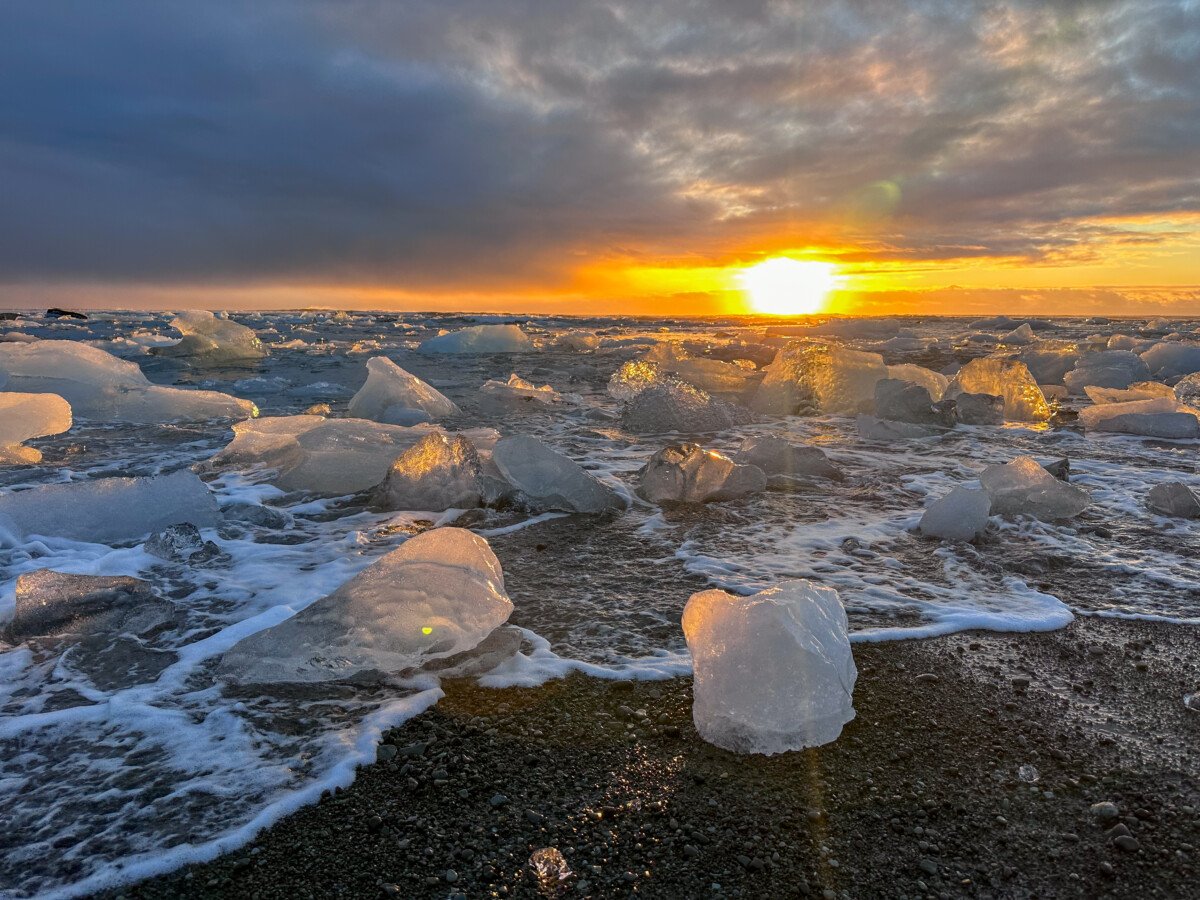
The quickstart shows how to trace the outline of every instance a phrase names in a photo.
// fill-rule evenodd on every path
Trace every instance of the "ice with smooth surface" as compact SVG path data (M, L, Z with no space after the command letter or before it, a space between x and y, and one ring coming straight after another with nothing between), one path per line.
M1091 502L1087 491L1056 478L1032 457L1020 456L1006 464L989 466L980 474L980 483L991 499L991 514L1004 516L1025 515L1042 520L1051 521L1071 518L1082 512Z
M0 373L8 376L7 391L56 394L69 402L75 417L107 421L158 423L180 420L202 420L216 418L244 418L257 415L255 404L219 392L176 388L151 384L136 364L116 357L96 347L68 340L43 340L30 344L0 344Z
M217 672L223 678L242 683L314 682L349 679L369 673L397 673L473 649L508 619L514 607L506 594L502 569L486 540L464 529L445 527L421 533L384 556L330 594L315 601L289 619L243 639L224 654Z
M1192 519L1200 518L1200 500L1187 484L1179 481L1172 481L1155 485L1148 493L1146 503L1148 508L1154 512L1165 516Z
M395 416L394 408L424 411L432 420L459 415L460 411L456 404L420 378L410 373L386 357L373 357L366 362L368 373L367 380L350 401L348 408L348 416L384 422L386 415L394 422Z
M516 324L485 324L473 326L457 331L440 334L421 343L419 348L422 353L473 354L487 354L527 352L535 349L533 342Z
M235 363L252 361L264 357L267 351L253 330L248 327L224 318L218 318L212 312L204 310L187 310L178 314L170 323L184 336L178 343L151 348L150 353L163 356L200 358L209 363Z
M892 421L861 413L855 419L855 426L859 436L868 441L883 443L935 437L948 433L948 429L944 427L898 421Z
M997 395L982 393L961 393L954 397L956 418L960 424L976 426L995 426L1005 424L1005 405L1004 398Z
M1140 356L1128 350L1107 350L1085 354L1076 364L1075 368L1064 376L1064 383L1073 394L1082 394L1087 386L1124 389L1136 382L1146 381L1150 375L1150 369Z
M698 388L713 393L740 393L747 387L748 379L756 373L753 365L746 366L714 359L692 356L681 349L676 343L667 341L657 344L643 356L644 361L657 365L661 371L669 373Z
M752 400L751 407L757 411L774 415L789 415L807 412L818 412L830 414L854 414L873 399L876 382L888 376L888 368L879 354L854 350L820 343L797 343L783 348L765 371L765 375Z
M1024 323L1001 338L1001 342L1010 345L1027 345L1036 342L1037 338L1028 322Z
M103 543L136 539L176 523L189 522L199 527L215 526L220 520L217 504L207 486L191 471L179 471L168 475L128 478L101 478L62 484L45 485L0 495L0 536L6 531L21 538L31 535Z
M750 411L731 403L716 399L703 390L682 382L665 381L642 390L626 403L622 413L622 427L632 434L651 434L672 432L699 433L720 431L753 422L755 417Z
M1086 386L1083 391L1094 404L1122 403L1166 397L1169 398L1177 396L1175 389L1167 385L1157 382L1136 382L1125 389L1094 386Z
M823 451L816 447L796 446L781 438L769 435L747 437L732 458L738 464L756 466L768 475L785 475L797 477L819 477L840 480L844 477L841 470L831 462Z
M1146 364L1150 372L1157 378L1168 379L1200 372L1200 345L1175 341L1157 343L1141 354L1141 358Z
M402 453L391 466L378 492L379 504L393 510L443 511L449 509L468 509L481 506L485 492L481 460L474 446L462 436L433 432L422 438Z
M652 503L674 502L697 503L734 499L762 491L766 485L766 476L763 470L754 465L743 465L718 452L707 450L695 444L685 443L667 447L657 452L638 473L637 495Z
M1165 438L1185 439L1200 436L1200 422L1197 418L1197 410L1179 403L1173 395L1146 400L1098 404L1082 409L1078 417L1086 430L1124 433Z
M563 403L561 395L548 385L538 386L513 373L506 382L490 379L481 386L478 396L480 407L494 413L517 412L543 412Z
M886 378L878 381L875 388L874 405L875 415L880 418L893 421L952 428L955 423L955 412L952 403L935 405L929 391L921 384L899 379Z
M1070 342L1039 341L1021 351L1016 358L1025 364L1038 384L1062 384L1067 373L1074 368L1081 355L1077 344Z
M924 512L919 524L920 531L928 536L944 540L971 541L986 529L991 511L991 500L986 491L956 486L946 495L934 501Z
M854 718L853 694L857 673L848 637L848 617L836 591L805 580L791 580L748 597L735 596L720 590L707 590L692 595L683 612L682 627L693 660L694 686L693 720L702 739L737 753L774 754L827 744L838 738L844 725Z
M1006 420L1014 422L1040 422L1049 418L1051 412L1044 395L1026 365L1018 360L995 357L984 357L971 360L964 365L951 381L944 396L954 398L963 393L988 394L1002 397L1004 401L1004 413Z
M62 573L48 569L38 569L21 575L16 579L14 615L6 630L9 640L20 641L33 636L51 636L67 631L76 632L101 628L118 613L140 605L154 603L157 599L150 584L143 580L127 576L97 576Z
M625 503L614 491L571 459L547 446L536 438L524 435L505 437L497 442L492 451L492 460L503 476L538 508L581 513L599 513L614 509L624 509Z
M21 446L23 442L33 438L59 434L69 430L72 424L72 410L66 400L56 394L34 393L0 392L0 465L8 463L36 463L41 461L42 455L38 449Z
M913 364L887 365L887 378L911 382L923 386L929 393L934 402L941 400L949 384L949 380L946 376L927 368Z

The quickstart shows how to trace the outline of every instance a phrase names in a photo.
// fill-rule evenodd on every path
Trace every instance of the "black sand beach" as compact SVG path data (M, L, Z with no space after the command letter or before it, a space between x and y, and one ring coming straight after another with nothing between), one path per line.
M575 676L533 689L488 690L464 681L446 684L447 696L435 708L387 735L378 763L363 768L351 787L289 817L238 852L109 895L131 897L699 897L1196 897L1200 843L1200 711L1185 707L1184 697L1200 689L1196 628L1082 617L1062 631L1040 634L963 633L942 638L854 646L860 675L855 695L857 717L832 746L769 758L736 756L701 742L690 721L691 680L615 683ZM573 875L554 888L537 884L527 865L531 852L545 846L561 850Z

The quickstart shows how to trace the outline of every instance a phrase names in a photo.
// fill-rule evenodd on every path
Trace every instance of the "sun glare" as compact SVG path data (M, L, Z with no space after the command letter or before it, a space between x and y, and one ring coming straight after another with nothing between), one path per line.
M803 315L816 313L822 310L830 292L837 286L838 278L835 265L827 262L798 260L784 257L770 259L741 271L737 278L754 312L773 315Z

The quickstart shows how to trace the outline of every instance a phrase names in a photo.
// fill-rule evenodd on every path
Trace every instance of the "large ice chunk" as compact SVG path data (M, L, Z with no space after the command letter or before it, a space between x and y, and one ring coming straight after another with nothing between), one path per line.
M645 390L651 387L675 381L664 374L657 364L643 360L629 360L616 372L611 377L607 386L608 394L619 401L629 401Z
M1073 369L1081 355L1077 345L1073 343L1063 342L1041 341L1028 347L1019 353L1016 358L1025 364L1038 384L1062 384L1066 374Z
M196 358L208 363L242 363L262 358L268 353L252 329L227 319L217 317L211 312L204 310L187 310L178 314L171 323L184 337L176 344L151 348L150 353L163 356Z
M756 372L752 364L741 364L692 356L684 351L675 342L664 342L656 345L644 355L643 360L658 366L661 371L669 373L694 386L712 393L740 393L746 388L748 380Z
M441 334L422 342L419 347L419 351L425 353L479 354L515 353L535 350L532 340L517 326L512 324L489 324L472 326L458 331Z
M39 569L22 575L16 580L14 617L6 630L9 640L20 641L33 637L107 630L120 623L124 630L141 631L139 627L129 628L138 617L146 627L161 623L170 606L157 598L149 582L126 576L94 576L62 573L47 569Z
M1163 516L1193 519L1200 518L1200 499L1184 482L1172 481L1156 485L1149 491L1146 503L1150 510Z
M876 382L889 374L881 355L817 343L797 343L783 348L765 371L765 375L750 405L757 411L775 415L787 415L810 412L853 414L873 399Z
M950 382L945 397L954 398L963 393L988 394L1004 397L1004 414L1007 421L1022 422L1039 422L1050 418L1050 408L1039 386L1024 363L1017 360L994 357L985 357L972 360L965 364Z
M924 512L919 524L921 532L931 537L948 540L971 541L986 529L991 511L991 500L986 491L957 486L946 495L933 502Z
M513 412L543 412L563 403L562 396L547 384L539 387L513 373L506 382L489 380L482 385L478 393L480 407L485 410L497 414Z
M887 365L887 378L911 382L922 386L929 392L931 399L935 402L941 400L949 384L949 380L946 376L927 368L913 364Z
M743 465L756 466L768 475L784 475L796 477L819 477L841 480L843 475L840 469L831 462L823 451L814 447L796 446L783 439L769 435L747 437L733 457L734 461Z
M244 639L225 652L217 674L240 683L313 682L360 677L369 673L399 673L435 660L471 650L508 619L514 606L506 595L501 565L484 539L461 528L439 528L413 537L328 595L316 601L286 621Z
M481 460L474 446L462 436L433 432L420 439L395 460L379 490L379 503L389 509L438 511L473 508L482 505L485 493Z
M1081 394L1087 386L1126 389L1133 383L1147 380L1151 372L1145 362L1135 353L1125 350L1107 350L1087 354L1080 358L1074 369L1065 375L1064 383L1073 394Z
M1018 346L1032 344L1038 340L1029 323L1024 323L1007 334L1002 337L1001 341L1006 344Z
M625 503L615 492L572 460L532 437L519 435L504 438L497 442L492 451L492 459L504 478L527 497L535 507L582 513L599 513L612 509L624 509Z
M174 388L151 384L135 363L122 360L96 347L68 340L44 340L31 344L0 344L0 372L8 376L9 391L59 395L69 403L76 417L109 421L148 423L216 418L243 418L258 415L254 403L217 392Z
M1115 432L1172 439L1186 439L1200 437L1200 422L1197 418L1197 410L1180 404L1173 396L1154 399L1093 405L1080 411L1079 418L1087 431Z
M1157 343L1141 354L1141 358L1146 364L1149 370L1156 378L1169 379L1200 372L1200 346L1174 341Z
M1176 398L1182 405L1194 409L1200 409L1200 373L1186 376L1176 383L1173 391Z
M438 429L432 425L396 426L359 419L329 419L315 414L254 419L234 424L234 440L202 465L209 471L271 471L271 483L284 490L333 495L348 494L376 486L384 479L394 461L417 441ZM499 436L492 428L467 429L462 434L480 450L489 450Z
M875 416L887 420L952 428L955 423L954 405L950 402L935 405L928 390L920 384L901 379L883 378L876 383L874 399Z
M865 440L882 443L939 436L947 433L948 429L938 426L887 420L861 413L854 419L857 433Z
M33 438L57 434L67 431L72 426L72 412L69 404L62 397L52 394L43 394L4 392L0 394L0 465L8 463L36 463L41 461L42 455L38 449L21 446L23 442Z
M348 413L351 417L381 421L396 421L396 412L393 408L424 411L433 419L444 418L461 414L458 406L434 388L416 376L408 372L386 357L373 357L367 361L368 378L362 388L354 395L349 404Z
M16 539L35 535L101 543L110 543L138 538L176 523L189 522L199 527L215 526L219 521L218 507L206 485L191 471L179 471L169 475L129 478L106 478L36 487L0 495L0 531L9 531Z
M554 344L555 348L559 350L574 352L587 352L595 350L600 346L600 338L593 333L579 330L572 330L561 334L556 337Z
M705 391L682 382L665 381L647 388L636 394L625 406L622 413L622 427L633 434L650 434L671 432L692 433L716 432L753 422L755 417L749 410L714 398Z
M766 483L766 474L755 465L739 465L723 454L707 450L695 444L685 443L667 447L657 452L639 472L637 492L642 498L654 503L673 502L697 503L734 499L764 490Z
M960 393L953 398L956 418L962 425L989 426L1002 425L1005 420L1005 403L1003 397L984 393Z
M681 623L693 661L693 720L702 739L733 752L772 754L827 744L839 736L843 726L854 718L853 695L857 674L848 637L848 619L836 591L805 580L790 580L746 598L711 589L692 595L685 608Z
M1086 490L1057 479L1032 457L1020 456L1006 464L988 466L980 475L981 485L991 499L991 514L1006 516L1021 514L1048 521L1075 517L1090 504L1090 498Z
M1114 403L1121 403L1155 399L1165 397L1169 398L1177 396L1176 391L1169 386L1158 382L1149 381L1135 383L1124 389L1093 386L1089 385L1084 388L1085 393L1093 403L1098 405Z

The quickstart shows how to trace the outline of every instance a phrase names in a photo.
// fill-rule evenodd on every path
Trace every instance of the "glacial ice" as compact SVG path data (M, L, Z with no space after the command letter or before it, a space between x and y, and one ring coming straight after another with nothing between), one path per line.
M1150 510L1164 516L1191 519L1200 518L1200 499L1184 482L1172 481L1155 485L1148 493L1146 504Z
M927 368L913 364L887 365L887 378L911 382L920 385L926 389L934 402L941 400L949 384L949 380L946 376Z
M380 506L395 510L443 511L449 509L468 509L480 506L484 498L483 470L479 455L474 446L462 436L433 431L419 440L400 455L391 466L377 494Z
M754 465L740 465L721 453L707 450L695 444L684 443L666 447L654 454L638 473L637 495L652 503L675 502L699 503L735 499L764 490L766 484L766 476L763 470Z
M934 501L924 512L919 524L919 530L928 536L944 540L971 541L986 529L991 511L991 501L987 491L957 486L946 495Z
M611 376L606 389L610 396L619 401L629 401L648 388L666 383L673 383L677 381L663 374L657 364L638 359L628 361Z
M952 403L935 405L928 390L920 384L900 379L885 378L878 381L875 387L874 404L875 416L892 421L952 428L955 423L955 411Z
M1146 364L1150 372L1156 379L1171 379L1200 372L1200 345L1177 342L1159 342L1141 354L1141 358Z
M225 653L218 668L219 676L241 683L312 682L351 679L371 673L397 673L473 649L508 619L514 607L506 594L501 566L485 539L461 528L443 527L419 534L384 556L330 594L312 603L289 619L241 640Z
M143 617L143 624L150 626L161 622L167 604L159 600L148 582L128 576L95 576L63 573L47 569L40 569L20 575L16 580L14 615L6 630L6 638L16 643L32 637L56 636L65 633L92 632L109 629L132 614L136 617L140 607L153 615Z
M682 626L693 661L694 681L693 719L701 738L732 752L773 754L826 744L838 738L844 725L854 718L853 691L857 674L849 641L847 616L836 591L805 580L792 580L745 598L709 589L692 595L683 611Z
M227 319L217 317L211 312L204 310L187 310L178 314L170 323L184 336L178 343L150 348L150 353L161 356L198 358L207 363L242 363L262 358L268 353L252 329Z
M841 480L843 475L840 469L831 462L823 451L814 447L796 446L783 439L768 435L747 437L732 458L738 464L758 467L767 475L784 475L796 477L818 477Z
M1032 329L1028 323L1024 323L1001 338L1001 342L1010 345L1026 345L1034 343L1038 340Z
M1085 354L1076 364L1075 368L1064 376L1064 383L1073 394L1081 394L1087 386L1124 389L1136 382L1146 381L1150 375L1150 371L1146 364L1137 354L1124 350L1108 350Z
M563 402L562 396L547 384L539 387L513 373L506 382L489 380L482 385L478 393L479 407L494 414L501 414L515 412L544 412Z
M1197 418L1197 410L1180 404L1172 395L1148 400L1099 404L1081 409L1079 419L1087 431L1113 432L1171 439L1186 439L1200 437L1200 422Z
M258 414L254 404L222 393L152 385L136 364L122 360L98 348L69 340L42 340L32 344L0 344L0 372L8 376L8 391L59 395L69 403L75 417L109 421L148 423L217 418L246 418Z
M1173 391L1175 397L1182 405L1194 409L1200 409L1200 372L1183 377L1175 385Z
M991 499L991 514L1004 516L1025 515L1048 521L1071 518L1083 511L1091 502L1086 490L1059 480L1030 456L1019 456L1007 464L993 465L984 469L980 476L980 483Z
M61 397L53 394L0 392L0 465L11 463L36 463L41 461L42 453L34 448L22 446L23 442L33 438L58 434L69 430L72 424L72 413L70 405Z
M1062 384L1067 373L1073 369L1081 356L1078 346L1071 342L1041 341L1027 347L1015 357L1025 364L1038 384Z
M598 349L600 345L600 338L591 332L581 331L568 331L556 336L554 347L559 350L578 352L588 352Z
M756 373L753 365L746 366L718 360L692 356L681 349L675 342L658 343L645 354L643 361L656 365L660 371L668 373L693 386L711 393L739 394L745 390L749 378Z
M437 429L426 424L408 427L383 424L363 419L330 419L314 415L298 415L247 420L233 425L234 439L203 465L207 471L274 470L270 482L285 491L301 491L329 495L345 495L376 486L384 479L394 461L418 440ZM498 436L493 429L468 429L461 433L479 449L489 449Z
M622 428L632 434L649 434L673 432L690 433L716 432L753 422L755 417L749 410L714 398L704 391L682 382L665 381L642 390L626 403L622 413Z
M217 504L205 484L191 471L179 471L168 475L130 478L102 478L63 484L43 485L26 490L8 492L0 496L0 533L6 530L16 537L24 538L30 535L103 543L132 540L181 522L189 522L199 527L214 526L220 521Z
M984 393L961 393L954 397L955 413L958 422L965 425L980 426L995 426L1005 424L1005 402L1002 396Z
M438 335L421 343L418 350L423 353L474 354L492 354L529 352L535 349L532 340L515 324L484 324Z
M881 355L818 343L793 343L781 349L775 359L765 370L765 375L750 404L755 411L775 415L790 415L814 411L832 414L854 414L873 399L876 383L889 373Z
M855 419L856 430L864 440L883 443L938 436L946 433L947 429L943 427L882 419L872 415L860 414Z
M984 357L971 360L964 365L951 381L945 395L949 399L964 393L987 394L1003 397L1005 420L1017 422L1039 422L1050 418L1050 409L1040 388L1025 364L1017 360L995 357Z
M503 476L537 508L582 513L599 513L614 509L625 509L625 503L613 490L572 460L533 437L519 435L503 438L497 442L492 450L492 460Z
M457 405L424 381L408 372L386 357L373 357L366 362L368 373L367 380L349 402L348 416L377 421L389 420L396 425L397 412L394 408L424 411L432 420L461 414Z
M1089 385L1084 388L1084 392L1093 403L1098 405L1148 400L1165 397L1171 398L1176 396L1176 391L1169 386L1158 382L1149 381L1134 383L1125 389L1094 386Z
M192 564L198 564L219 557L222 553L218 545L203 538L198 528L189 522L182 522L170 526L152 535L143 545L143 550L148 554L170 562L186 562Z

